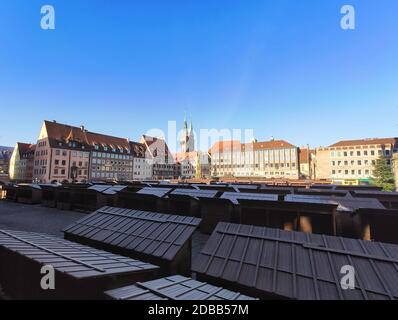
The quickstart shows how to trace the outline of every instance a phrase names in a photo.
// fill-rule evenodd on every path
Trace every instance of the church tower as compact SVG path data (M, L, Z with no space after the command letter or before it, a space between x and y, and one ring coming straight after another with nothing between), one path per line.
M185 153L194 151L195 147L194 134L193 129L192 118L191 120L189 129L187 122L186 117L185 117L182 131L180 139L180 149L182 153Z

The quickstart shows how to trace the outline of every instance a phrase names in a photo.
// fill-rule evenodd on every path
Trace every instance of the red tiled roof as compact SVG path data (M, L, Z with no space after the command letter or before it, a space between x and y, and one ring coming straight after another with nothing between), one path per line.
M143 135L141 140L145 145L147 149L154 158L162 158L163 156L163 160L167 163L168 163L173 160L174 160L172 155L165 140L158 138L145 135Z
M299 159L301 164L302 164L308 163L309 155L309 151L311 155L315 153L315 151L310 149L310 150L306 148L301 148L300 151Z
M211 153L223 151L229 151L233 150L242 151L250 149L255 150L281 149L286 148L294 148L295 146L288 142L284 140L276 140L260 142L249 143L243 144L236 140L234 141L220 141L215 143L209 151Z
M398 138L374 138L370 139L350 140L346 140L340 141L328 147L344 147L348 146L369 145L381 145L390 144L394 145L398 144Z
M124 152L130 152L130 144L128 139L111 136L92 132L88 131L83 128L76 127L64 124L56 123L58 122L45 121L46 128L51 147L59 147L61 142L62 146L68 148L68 142L73 141L77 143L80 148L83 146L89 149L97 145L102 149L106 147L113 149L123 149Z
M36 146L35 144L31 144L23 143L18 142L17 144L20 157L21 158L25 155L29 155L33 156L35 151Z
M134 142L130 142L130 147L131 153L132 153L134 157L144 158L145 156L146 148L145 144Z
M209 151L210 153L226 151L234 150L238 150L241 148L241 144L240 141L235 140L229 141L219 141L214 144L210 149Z

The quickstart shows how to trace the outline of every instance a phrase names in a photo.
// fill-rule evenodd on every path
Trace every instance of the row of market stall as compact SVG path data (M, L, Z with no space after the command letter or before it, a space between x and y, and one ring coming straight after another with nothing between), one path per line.
M105 206L109 206L200 218L201 220L199 228L202 233L210 234L219 222L226 222L262 226L290 231L298 231L379 241L398 244L398 234L395 229L398 224L398 199L398 193L382 192L373 188L337 186L315 186L308 188L270 187L259 185L221 185L173 184L164 185L154 184L118 185L43 185L23 184L15 186L6 186L6 199L23 203L40 204L66 210L79 210L91 212Z
M269 299L351 300L386 299L394 300L398 298L398 245L255 226L220 222L199 254L191 261L192 236L201 219L110 207L104 207L64 229L65 240L48 235L16 231L0 230L0 282L11 297L21 299L105 299L130 300L236 300ZM43 266L51 266L55 273L55 290L43 290ZM354 280L348 289L343 286L347 265L355 272Z

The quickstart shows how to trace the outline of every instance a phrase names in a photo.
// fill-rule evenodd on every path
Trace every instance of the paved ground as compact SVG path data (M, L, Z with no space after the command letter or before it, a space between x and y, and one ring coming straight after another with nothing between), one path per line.
M7 230L18 230L51 234L59 237L63 237L62 229L83 217L87 215L87 214L71 211L64 211L53 208L47 208L40 205L27 205L0 200L0 229ZM209 237L210 236L196 232L193 237L192 250L193 257L202 249Z
M56 236L63 237L61 230L68 225L85 216L85 214L71 211L63 211L53 208L46 208L39 205L27 205L0 200L0 229L18 230L25 231L38 232L51 234Z
M83 217L87 215L86 214L73 211L64 211L53 208L47 208L40 205L26 205L13 202L9 202L4 200L0 200L0 229L7 230L16 230L51 234L59 237L63 237L62 229ZM203 247L210 236L197 232L193 235L192 248L192 257L194 260L195 257ZM2 298L1 287L0 285L0 301Z

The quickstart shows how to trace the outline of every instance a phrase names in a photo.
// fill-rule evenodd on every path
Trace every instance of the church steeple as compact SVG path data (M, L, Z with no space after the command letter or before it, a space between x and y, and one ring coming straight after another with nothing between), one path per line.
M180 141L181 152L185 153L189 152L194 151L194 137L193 126L192 117L191 117L189 129L188 128L188 124L187 119L185 113L183 127L181 136Z

